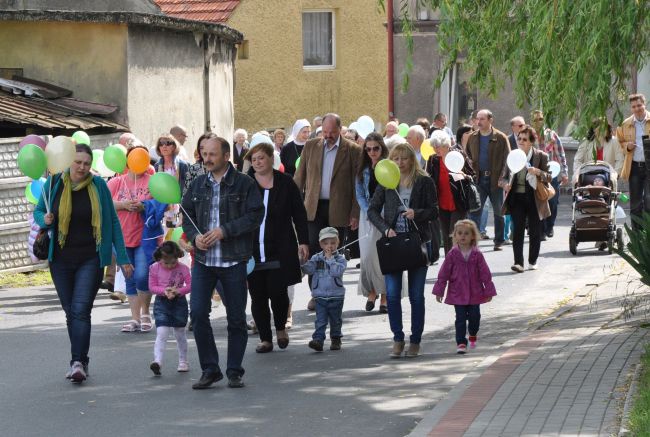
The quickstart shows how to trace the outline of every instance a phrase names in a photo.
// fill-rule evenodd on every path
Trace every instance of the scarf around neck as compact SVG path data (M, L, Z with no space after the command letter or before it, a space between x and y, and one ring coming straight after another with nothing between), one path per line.
M96 247L99 247L101 240L101 215L97 187L92 183L93 179L92 175L88 175L88 177L76 185L70 180L69 172L64 172L62 176L63 188L60 199L58 215L58 242L60 247L63 248L68 235L72 209L72 191L80 191L87 188L91 206L92 216L91 222L93 230L93 235L96 243Z

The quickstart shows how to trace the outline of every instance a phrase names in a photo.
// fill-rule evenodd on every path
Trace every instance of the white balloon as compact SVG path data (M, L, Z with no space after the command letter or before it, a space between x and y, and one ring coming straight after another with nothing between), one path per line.
M559 163L555 161L551 161L548 165L549 171L550 171L553 178L557 177L561 171L561 167Z
M616 207L615 214L616 219L620 219L621 220L626 218L626 214L623 208L619 205Z
M465 161L463 156L460 152L456 151L450 151L445 157L444 161L445 165L449 171L453 173L457 173L461 171L464 165Z
M370 133L370 132L374 131L374 122L372 118L366 115L362 115L357 121L358 125L366 132Z
M45 150L46 158L47 156L48 169L52 174L60 173L68 169L74 160L76 152L76 148L71 138L64 136L57 136L48 143Z
M279 170L281 164L281 160L280 155L277 151L274 151L274 162L273 167L275 170Z
M359 125L356 121L349 124L348 129L352 129L358 132L359 130Z
M508 155L507 160L507 165L512 173L517 173L522 170L526 166L527 162L527 158L525 153L520 149L516 149L511 151Z

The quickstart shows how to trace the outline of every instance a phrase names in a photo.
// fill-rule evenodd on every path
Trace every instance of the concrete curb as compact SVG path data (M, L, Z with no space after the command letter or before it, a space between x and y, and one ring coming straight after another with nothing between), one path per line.
M529 329L517 337L507 341L499 346L496 353L487 357L470 372L443 398L438 402L430 412L426 414L413 430L406 437L425 437L429 436L431 431L453 406L463 395L468 387L482 375L485 370L495 362L507 351L516 344L573 309L586 299L599 287L616 273L610 272L597 284L591 283L580 289L568 303L555 310L548 316L530 325ZM586 287L588 289L583 292Z
M640 363L636 365L629 388L627 392L622 416L621 421L621 425L619 429L618 436L621 437L632 436L632 431L628 428L629 424L629 417L633 402L638 389L638 383L642 369L642 365Z

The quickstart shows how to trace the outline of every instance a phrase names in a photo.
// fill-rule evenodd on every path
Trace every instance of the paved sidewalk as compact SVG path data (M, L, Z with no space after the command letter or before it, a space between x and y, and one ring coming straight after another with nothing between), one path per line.
M477 377L468 376L470 381L460 385L458 392L450 394L451 402L441 402L411 435L478 437L476 436L517 436L560 435L602 436L616 435L620 426L618 422L631 376L643 350L643 345L649 340L647 328L639 327L639 319L624 320L624 303L634 300L633 290L638 287L638 282L627 267L621 274L609 277L604 283L583 292L572 308L554 320L518 341L490 365Z

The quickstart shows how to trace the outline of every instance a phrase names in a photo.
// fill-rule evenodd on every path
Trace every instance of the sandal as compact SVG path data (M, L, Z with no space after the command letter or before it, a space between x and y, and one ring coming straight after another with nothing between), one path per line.
M141 331L144 332L148 332L152 330L152 324L151 317L148 315L141 315Z
M130 321L126 323L122 326L121 331L126 333L137 332L141 330L140 325L137 321L133 320L130 320Z

